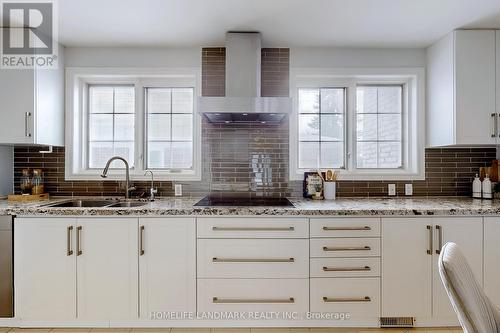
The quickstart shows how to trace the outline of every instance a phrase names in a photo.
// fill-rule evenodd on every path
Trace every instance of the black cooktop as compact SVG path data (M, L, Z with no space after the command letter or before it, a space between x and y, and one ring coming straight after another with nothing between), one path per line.
M193 206L229 206L227 207L236 206L269 206L290 207L294 207L292 203L286 198L272 197L260 198L238 197L212 196L207 196Z

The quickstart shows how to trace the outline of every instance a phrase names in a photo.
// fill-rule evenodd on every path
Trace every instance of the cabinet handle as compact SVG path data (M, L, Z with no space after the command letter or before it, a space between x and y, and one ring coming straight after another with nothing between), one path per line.
M428 231L428 245L427 254L432 255L433 249L433 234L432 227L431 225L427 225L426 227Z
M335 298L323 297L323 302L328 303L350 302L371 302L371 298L367 296L366 296L362 298Z
M371 227L367 226L359 227L331 227L323 226L322 230L323 229L325 231L367 231L371 230Z
M323 271L328 272L337 272L358 271L371 271L371 267L367 266L361 267L331 267L323 266Z
M211 228L214 231L293 231L295 230L293 226L291 227L217 227L215 226Z
M139 241L140 245L139 246L139 255L142 256L145 254L144 245L144 244L145 226L140 226L140 234Z
M73 255L72 244L72 236L73 226L69 226L67 229L67 256L69 256Z
M441 249L443 245L442 242L443 244L442 230L442 226L438 225L435 226L435 227L438 232L438 247L435 251L436 254L440 254L441 253Z
M25 136L27 137L31 137L31 134L29 130L29 119L31 116L31 112L25 112Z
M293 262L296 260L292 257L293 258L275 258L277 259L269 258L221 258L213 257L211 262L232 263L276 263L289 262Z
M497 136L497 114L495 113L491 113L491 115L493 122L493 127L491 137L493 138Z
M81 249L81 238L82 226L78 226L77 229L77 239L76 237L77 243L76 247L77 249L77 256L79 256L83 254L83 251Z
M221 299L217 297L213 297L212 302L215 304L220 304L227 303L225 304L245 303L249 303L253 304L258 303L264 303L269 304L284 303L288 304L295 303L295 301L293 297L288 298L284 299Z
M371 247L369 246L357 247L325 247L327 246L323 247L323 251L367 251L371 250Z

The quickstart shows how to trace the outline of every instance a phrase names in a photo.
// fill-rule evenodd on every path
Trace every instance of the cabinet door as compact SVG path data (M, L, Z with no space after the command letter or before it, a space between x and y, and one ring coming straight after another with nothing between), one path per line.
M191 311L196 311L196 231L194 218L143 218L139 220L140 253L139 265L140 277L140 312L141 318L148 319L151 311L174 311L178 312Z
M138 246L137 219L129 218L108 218L77 219L77 251L82 251L77 253L78 308L78 317L85 319L132 319L138 317Z
M431 233L433 229L427 229L432 223L431 218L383 218L382 223L382 317L389 317L431 317L431 286L432 276L431 265L432 255L427 253L430 248Z
M24 320L42 320L53 319L60 320L76 318L76 262L73 243L76 219L64 218L15 218L14 246L15 258L15 306L16 318Z
M500 284L499 280L500 274L500 217L485 217L484 220L484 288L487 295L496 306L500 306Z
M35 88L34 83L34 70L2 70L0 77L0 143L5 144L34 143L34 111L35 101L34 92Z
M497 142L498 133L494 135L494 119L491 115L496 113L495 106L495 30L457 30L455 34L455 78L456 138L457 144L493 144Z
M433 317L438 318L457 318L453 310L451 304L441 281L438 270L438 260L440 247L448 242L454 242L459 246L474 274L478 282L482 285L482 252L483 248L482 243L483 232L482 223L482 218L478 217L453 217L449 218L434 218L435 240L434 244L436 244L434 251L433 264Z

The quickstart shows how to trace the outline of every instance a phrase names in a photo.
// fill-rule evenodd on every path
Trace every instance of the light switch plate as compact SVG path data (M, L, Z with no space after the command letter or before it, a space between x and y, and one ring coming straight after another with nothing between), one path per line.
M413 194L413 189L412 184L405 184L405 195L408 196L412 196Z
M395 196L396 194L396 185L394 184L388 184L388 195L391 196Z
M175 196L182 196L182 184L175 184Z

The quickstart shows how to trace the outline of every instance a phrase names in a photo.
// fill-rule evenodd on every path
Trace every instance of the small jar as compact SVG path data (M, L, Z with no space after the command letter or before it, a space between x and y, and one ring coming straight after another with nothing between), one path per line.
M37 195L45 193L44 190L44 182L42 176L42 170L40 169L34 169L33 172L32 185L33 185L32 189L32 193L33 195Z
M29 169L23 169L22 171L22 175L20 179L20 185L21 193L24 194L30 194L32 189L32 182Z

